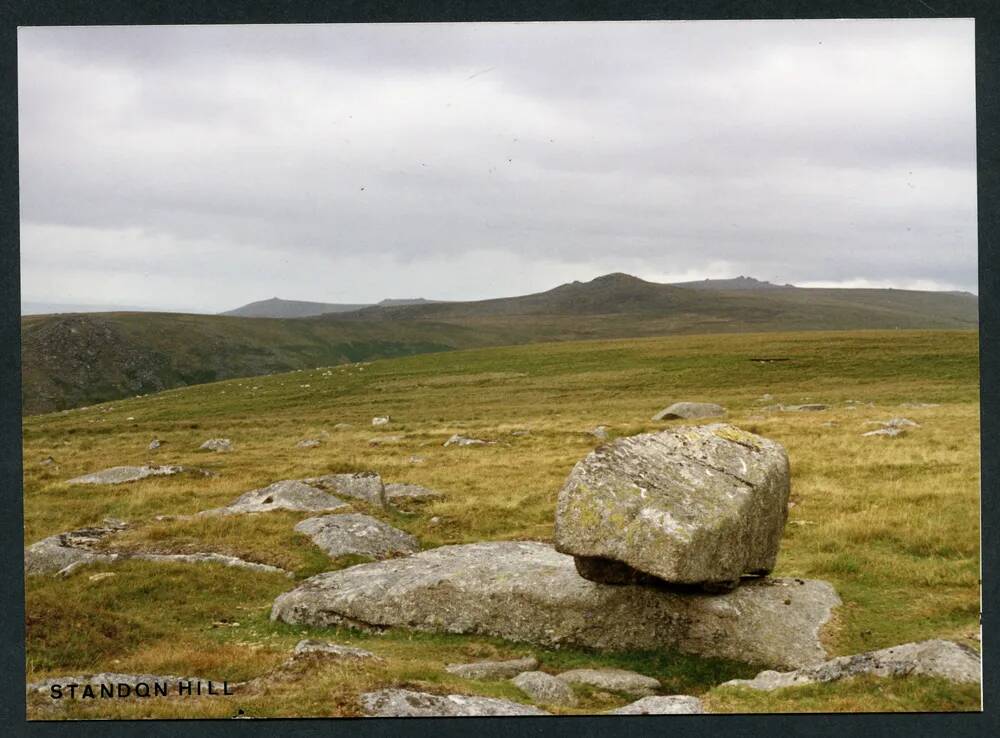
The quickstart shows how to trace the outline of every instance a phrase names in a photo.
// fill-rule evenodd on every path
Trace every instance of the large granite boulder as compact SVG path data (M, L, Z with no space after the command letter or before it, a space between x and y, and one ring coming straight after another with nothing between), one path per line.
M786 519L789 493L789 469L786 451L777 443L723 423L621 438L597 449L575 465L558 496L555 526L555 549L575 556L581 576L606 583L636 583L653 577L671 583L725 587L735 585L743 574L762 575L772 571Z
M725 408L715 403L695 402L676 402L654 415L651 419L655 421L678 419L685 419L692 420L723 416L726 412Z
M385 486L379 474L372 472L362 472L360 473L349 473L329 474L317 477L303 479L302 482L336 494L357 499L380 508L386 508Z
M834 658L824 663L788 672L766 671L749 680L731 680L720 686L737 686L766 691L787 687L834 681L849 677L868 674L880 677L919 675L936 677L959 683L973 683L981 681L981 656L971 648L949 641L935 639L916 643L909 643L876 651Z
M90 563L112 563L118 558L118 554L101 552L97 547L103 539L127 528L126 524L116 519L107 518L103 525L77 529L47 537L25 548L24 553L24 572L29 575L56 573L74 565L80 566Z
M674 649L703 656L727 658L781 668L796 668L821 662L827 657L818 637L820 629L840 601L832 587L825 582L793 579L756 579L724 595L683 592L663 586L610 586L580 578L572 558L538 542L492 542L439 547L408 557L355 566L315 576L274 600L271 619L317 627L345 626L376 630L391 626L427 631L493 635L513 641L614 651Z
M277 510L305 511L310 512L326 512L348 507L347 503L314 486L295 480L282 480L263 488L252 490L243 494L226 507L201 511L198 515L230 515L269 512Z
M416 538L407 533L370 516L359 514L340 514L309 518L298 523L293 530L309 536L313 542L332 558L350 554L365 556L376 559L383 559L398 555L412 554L419 551L419 544Z
M374 692L361 694L361 704L366 715L373 717L455 717L488 716L544 715L550 714L535 707L497 698L454 694L448 695L438 695L402 689L385 689Z

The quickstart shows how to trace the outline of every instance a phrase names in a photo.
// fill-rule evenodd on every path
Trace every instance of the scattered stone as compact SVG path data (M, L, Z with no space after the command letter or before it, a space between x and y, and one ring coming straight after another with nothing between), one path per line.
M603 441L609 439L608 430L606 426L600 425L587 432L589 433L599 440Z
M391 420L389 416L381 416L377 417L374 417L371 422L372 426L383 426L389 424Z
M720 596L651 586L619 587L592 582L578 576L572 557L558 553L548 544L532 542L488 542L435 548L408 557L359 565L315 576L274 600L271 619L315 627L343 626L378 629L395 626L424 631L492 635L512 641L613 651L674 649L707 657L727 658L779 668L796 668L822 662L826 657L818 632L840 600L827 582L796 579L756 579Z
M488 445L487 441L480 439L466 437L458 434L453 434L443 445L446 447L454 445L461 446L473 446Z
M360 659L377 658L374 653L364 649L332 643L327 641L306 639L300 641L293 650L293 656L312 655L319 655L325 657L340 659L344 658L351 659Z
M207 439L199 448L201 450L208 450L216 452L229 452L233 450L233 445L230 439L224 438Z
M876 651L834 658L821 664L789 672L763 671L752 680L730 680L720 686L737 686L766 691L792 686L833 681L864 674L885 677L916 675L933 676L961 683L972 683L981 681L981 656L971 648L949 641L936 639L906 644Z
M408 458L408 463L416 465L417 464L422 464L426 462L426 458L422 456L417 455L413 455Z
M652 420L657 421L675 419L698 419L722 416L726 414L725 408L717 404L697 402L676 402L653 416Z
M601 669L576 669L559 674L558 678L570 684L583 684L608 691L619 692L640 696L653 695L662 686L658 680L632 671L610 668Z
M179 474L185 471L185 467L173 465L168 466L144 465L142 466L119 466L85 475L68 480L67 484L82 485L86 484L93 485L110 485L126 483L156 476L169 476Z
M906 403L902 403L899 407L916 408L920 409L925 408L933 408L941 406L938 403L908 402Z
M828 409L828 405L815 403L810 404L790 405L781 405L780 409L785 412L809 412L822 411Z
M103 525L83 528L47 537L25 548L24 555L24 570L27 575L53 573L59 573L73 567L66 575L83 565L96 562L110 563L116 560L117 555L100 552L97 548L98 543L109 536L127 528L126 523L112 518L106 518Z
M702 702L696 697L684 695L672 695L670 696L648 696L617 709L606 712L605 714L628 715L704 714Z
M272 484L264 488L248 491L225 507L202 511L197 515L229 515L268 512L276 510L286 510L316 512L332 511L349 506L344 501L327 493L321 489L297 480L283 480Z
M481 716L543 715L549 714L535 707L497 698L453 694L449 695L438 695L402 689L385 689L374 692L361 694L361 703L366 714L373 717L440 717Z
M94 574L88 577L88 580L92 582L97 582L109 578L116 576L115 572L103 572L101 573Z
M304 439L296 442L296 448L306 448L306 449L319 447L322 443L317 439Z
M578 702L572 690L566 682L541 671L528 671L520 674L511 680L513 684L526 694L534 701L539 703L566 706L575 706Z
M429 519L429 525L435 526L441 523L441 518L438 516L434 516Z
M860 435L866 437L877 436L896 437L905 435L906 431L904 429L895 427L886 427L866 432Z
M897 428L920 427L920 425L914 421L903 417L895 417L888 420L882 421L869 421L869 424L877 424L889 428Z
M531 435L530 431L526 429L517 429L510 432L510 435L516 437L526 437Z
M148 450L152 451L161 448L162 442L158 439L153 439L148 446Z
M400 483L390 483L385 486L385 495L388 502L397 504L401 503L412 502L420 503L433 501L442 499L443 495L439 492L416 484Z
M839 424L835 421L826 421L820 424L823 427L830 428L835 427Z
M509 679L521 673L535 670L538 666L538 660L532 656L503 661L486 661L463 664L451 664L446 666L445 670L452 674L463 678L476 680Z
M334 431L338 431L347 430L353 428L353 425L348 423L338 423L333 426Z
M350 473L332 474L300 480L303 482L337 494L361 500L365 502L382 508L386 507L385 488L380 476L373 472L363 472L361 473Z
M397 555L404 555L419 552L419 543L414 537L377 519L361 514L341 514L306 519L297 524L293 530L309 536L330 558L351 554L365 556L375 559L384 559Z
M769 393L765 393L756 400L754 401L759 404L772 401L775 398Z
M787 515L789 492L789 467L785 449L775 442L726 424L712 424L621 438L588 454L571 472L558 496L555 526L555 546L558 551L574 555L581 576L606 583L635 583L654 577L667 582L732 587L743 574L762 575L773 569Z
M47 466L51 465L56 464L55 459L51 456L47 456L42 460L38 463L42 466Z

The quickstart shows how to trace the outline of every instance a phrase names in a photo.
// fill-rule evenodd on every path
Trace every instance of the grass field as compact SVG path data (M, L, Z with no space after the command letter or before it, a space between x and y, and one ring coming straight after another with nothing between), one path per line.
M599 442L586 431L601 423L616 437L680 424L651 422L650 416L675 400L708 400L726 405L731 422L784 443L792 463L792 507L775 575L827 579L845 601L823 635L832 655L848 654L937 636L979 645L979 480L978 333L967 331L868 331L713 335L547 344L433 354L207 384L24 420L25 543L114 516L136 524L109 545L160 552L216 551L293 570L297 579L206 565L167 565L136 561L87 568L67 579L35 575L27 580L27 678L107 671L189 675L233 681L255 677L280 663L300 637L320 637L364 646L384 658L361 666L327 665L303 679L237 698L111 700L66 704L56 713L32 702L31 717L229 717L238 708L253 716L355 715L358 692L389 685L529 699L507 682L468 682L446 673L444 663L534 653L547 671L601 664L631 668L661 679L667 693L699 694L716 711L979 710L979 686L957 686L929 678L863 679L762 693L715 686L721 681L757 673L751 665L666 653L605 654L545 649L486 638L390 632L380 635L316 630L268 622L271 601L302 578L349 562L331 562L292 525L309 514L284 513L156 522L156 515L187 514L226 504L241 493L274 481L337 471L377 470L387 482L411 482L437 489L446 496L409 514L367 511L417 536L425 548L451 543L509 539L551 540L555 497L571 466ZM112 487L70 487L64 480L99 468L145 462L190 464L220 472L215 478L171 477ZM908 416L922 426L897 439L861 437L870 421ZM625 696L582 691L580 707L559 712L591 712L625 704ZM443 448L443 442L454 432L498 441L487 447ZM790 413L765 410L767 404L829 403L824 412ZM202 440L231 437L237 450L228 454L198 452ZM298 439L321 437L319 449L295 449ZM373 447L370 438L401 435L399 441ZM393 423L373 429L371 417L389 414ZM146 449L154 436L166 442L156 453ZM87 576L104 570L116 575L94 582Z

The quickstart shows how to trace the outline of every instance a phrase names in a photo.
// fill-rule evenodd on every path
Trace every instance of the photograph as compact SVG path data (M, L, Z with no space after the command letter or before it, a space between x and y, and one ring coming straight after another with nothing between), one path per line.
M980 401L980 275L977 194L976 19L970 18L395 22L148 25L30 25L17 28L17 129L24 564L24 684L27 721L688 715L695 725L710 714L977 713L983 711Z

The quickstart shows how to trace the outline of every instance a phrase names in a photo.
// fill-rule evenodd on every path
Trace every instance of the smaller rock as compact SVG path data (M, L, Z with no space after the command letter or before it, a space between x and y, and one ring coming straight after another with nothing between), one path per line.
M52 456L48 456L38 463L42 466L52 465L56 463Z
M765 393L756 400L754 401L759 404L772 401L775 398L769 393Z
M458 434L453 434L443 445L446 447L455 445L460 446L473 446L488 445L487 441L480 439L466 437Z
M520 674L510 681L534 701L539 703L565 706L575 706L578 702L572 690L566 682L541 671L528 671Z
M385 435L387 436L382 436L370 438L368 442L370 446L377 446L397 444L403 441L404 437L400 435Z
M576 669L559 674L558 678L568 683L575 684L584 684L603 690L643 696L654 694L661 686L659 680L631 671L612 668L600 669Z
M362 694L360 700L366 715L374 717L438 717L544 715L550 714L533 706L520 704L504 699L454 694L450 695L438 695L402 689L385 689Z
M408 458L408 463L416 465L418 464L422 464L426 462L426 458L422 456L417 455L413 455Z
M433 516L428 520L429 525L435 526L441 523L441 518L438 516Z
M410 554L419 551L419 543L414 537L377 519L361 514L343 514L311 518L302 521L295 526L294 530L309 536L330 558L349 554L365 556L378 560L389 558L398 555Z
M510 435L516 437L526 437L531 435L530 431L526 429L517 429L510 432Z
M781 410L785 412L809 412L822 411L828 409L828 405L816 403L811 404L789 405L781 405Z
M217 452L229 452L233 450L233 445L230 439L226 438L213 438L205 441L199 448L201 450L207 450Z
M939 403L909 402L906 403L902 403L899 407L915 408L919 409L940 407Z
M605 714L632 715L702 714L704 710L701 700L696 697L684 695L672 695L670 696L648 696L617 709L606 712Z
M359 473L349 473L331 474L300 480L306 484L313 485L336 494L358 499L381 508L386 507L385 489L383 481L377 473L371 472L363 472Z
M296 442L296 448L306 448L306 449L319 447L322 443L317 439L304 439Z
M446 671L461 678L480 680L503 679L509 679L523 672L528 672L537 669L538 663L536 658L530 656L521 658L503 661L484 661L465 664L450 664L445 667Z
M148 446L148 450L152 451L161 448L162 442L158 439L153 439Z
M391 422L391 418L388 416L378 416L373 418L371 422L372 426L383 426L388 424Z
M736 686L765 691L800 685L832 681L868 673L880 677L919 675L937 677L959 683L974 683L980 681L982 672L981 656L971 648L949 641L934 639L921 642L909 643L876 651L834 658L816 666L802 668L791 672L763 671L751 680L730 680L720 686Z
M895 437L905 435L906 431L902 428L890 427L886 427L875 430L866 432L860 435L867 437L878 436Z
M88 577L88 580L92 582L97 582L109 578L116 576L115 572L103 572L101 573L94 574Z
M442 499L443 495L439 492L416 484L400 483L390 483L385 486L385 494L388 501L394 503L419 502L427 502Z
M339 431L351 429L354 425L347 423L338 423L333 426L334 431Z
M332 643L327 641L306 639L300 641L293 650L293 656L312 655L317 655L339 659L343 658L358 659L377 658L374 653L364 649Z
M197 515L226 515L270 512L276 510L286 510L316 512L332 511L348 506L344 501L327 493L321 489L297 480L283 480L272 484L264 488L248 491L225 507L202 511Z
M721 416L726 414L725 408L715 403L691 402L677 402L662 410L651 418L655 421L677 419L697 419Z
M914 421L904 417L895 417L885 421L880 421L880 424L885 427L896 428L919 427L921 426Z
M609 436L607 427L603 425L600 425L587 432L592 435L599 440L603 441L608 439Z

